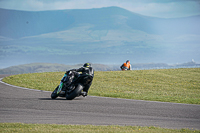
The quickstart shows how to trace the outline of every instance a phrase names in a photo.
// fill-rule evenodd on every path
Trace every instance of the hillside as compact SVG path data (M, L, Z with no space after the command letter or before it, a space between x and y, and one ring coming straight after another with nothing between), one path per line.
M0 27L0 66L3 68L20 64L24 64L36 62L44 62L64 64L75 64L89 62L100 64L111 63L118 64L128 59L137 63L175 63L179 62L182 63L194 59L200 61L199 45L200 41L200 16L196 16L183 18L164 19L151 17L140 15L118 7L106 7L108 8L90 9L78 9L68 10L46 11L23 11L0 9Z
M82 67L82 64L70 65L61 64L45 63L30 63L32 64L28 64L13 66L6 68L0 69L0 74L15 74L32 73L51 72L64 72L71 69ZM133 70L152 69L160 69L179 68L199 68L200 66L200 64L198 64L194 62L190 62L186 63L173 65L170 65L162 63L155 63L137 64L132 64L132 68ZM93 67L95 71L116 71L120 70L120 65L122 64L112 64L108 65L100 64L92 64Z
M107 7L109 8L91 9L80 9L68 10L46 11L40 11L36 12L32 11L22 11L12 10L0 9L0 16L1 20L0 25L1 25L0 36L13 39L31 36L35 36L48 33L63 31L67 30L84 25L88 25L91 31L123 29L128 28L130 29L142 31L149 34L200 34L200 27L194 27L194 25L197 25L200 20L200 16L188 17L189 18L166 19L156 18L144 16L130 12L130 11L117 7Z
M15 74L32 73L49 72L58 72L60 71L64 72L71 69L82 67L82 64L72 65L59 64L45 63L30 63L32 64L27 64L15 66L7 67L9 68L0 69L0 74ZM106 71L111 70L111 67L107 66L108 65L98 64L93 64L93 67L95 71Z

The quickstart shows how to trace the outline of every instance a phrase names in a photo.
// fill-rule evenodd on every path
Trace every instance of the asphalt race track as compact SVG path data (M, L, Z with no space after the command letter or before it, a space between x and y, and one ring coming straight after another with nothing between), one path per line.
M113 98L108 98L88 96L86 98L80 97L70 101L63 98L59 98L53 101L50 97L51 92L30 90L12 86L0 82L0 123L6 123L4 122L12 123L16 122L27 123L38 123L61 124L79 124L84 125L88 124L97 125L120 125L143 126L157 126L167 128L179 129L181 128L200 129L200 105L178 104L174 103L154 102L135 100L129 100ZM8 75L0 75L0 79L1 78Z

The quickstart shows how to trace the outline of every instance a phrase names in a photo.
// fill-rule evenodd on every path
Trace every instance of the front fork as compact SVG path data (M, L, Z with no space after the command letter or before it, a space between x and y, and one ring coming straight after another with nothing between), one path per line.
M63 81L66 76L67 78L67 75L65 73L63 77L61 80L60 84L58 88L57 93L58 95L61 91L63 86Z

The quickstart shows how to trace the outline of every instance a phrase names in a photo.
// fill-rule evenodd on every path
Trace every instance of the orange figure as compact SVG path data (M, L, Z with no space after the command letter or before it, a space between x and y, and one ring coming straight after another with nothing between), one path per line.
M123 63L120 68L122 69L120 70L131 70L131 65L129 60L127 60L126 63Z

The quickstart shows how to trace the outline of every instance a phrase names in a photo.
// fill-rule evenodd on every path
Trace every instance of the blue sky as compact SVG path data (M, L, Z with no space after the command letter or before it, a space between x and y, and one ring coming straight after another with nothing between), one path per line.
M128 10L137 13L148 16L167 18L184 17L196 15L200 15L200 0L0 0L0 8L9 9L21 10L32 11L54 10L73 9L86 9L97 8L113 6L117 6Z

